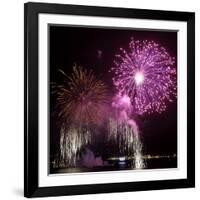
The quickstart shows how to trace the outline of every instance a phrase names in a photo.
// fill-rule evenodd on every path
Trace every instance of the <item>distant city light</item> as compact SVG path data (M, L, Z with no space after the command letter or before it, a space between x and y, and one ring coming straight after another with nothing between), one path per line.
M125 157L119 157L119 161L125 161Z

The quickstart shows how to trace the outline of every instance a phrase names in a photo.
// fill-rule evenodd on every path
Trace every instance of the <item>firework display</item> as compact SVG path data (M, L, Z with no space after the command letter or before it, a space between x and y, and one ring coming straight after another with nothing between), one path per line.
M152 32L149 36L146 32L140 31L132 31L137 34L135 38L129 38L132 34L128 34L128 31L119 31L119 41L114 37L107 35L103 35L109 38L108 43L112 42L111 47L102 45L106 42L100 38L102 31L111 31L106 29L99 32L99 29L84 32L79 35L79 32L75 32L76 28L65 28L55 28L55 30L65 29L62 38L67 41L60 43L67 53L67 60L65 52L60 53L56 39L52 48L53 53L51 59L54 67L50 77L51 81L51 94L50 109L52 114L51 118L50 143L50 173L99 172L97 171L134 170L164 168L173 168L177 166L177 161L176 157L177 151L177 131L176 120L177 104L176 100L177 94L177 69L176 65L177 49L169 46L167 42L160 39L156 40L157 33ZM96 38L94 42L98 45L94 47L88 42L92 37ZM78 36L75 43L70 41L68 37L74 38L73 33ZM173 149L167 145L165 145L165 141L174 143ZM88 36L87 34L91 35L87 42L81 39ZM127 48L123 41L130 41ZM174 32L171 37L176 41L176 36ZM103 44L97 43L97 37L101 40ZM122 48L117 51L120 44ZM112 30L112 36L116 32ZM165 35L159 38L165 38L166 34ZM80 64L71 64L75 62ZM84 30L80 28L79 31ZM158 157L160 161L156 160Z
M73 72L71 76L67 76L61 69L60 71L65 77L64 84L57 86L55 91L57 98L57 107L59 111L58 115L62 122L62 126L60 130L60 147L59 166L75 166L80 157L81 153L80 152L85 146L91 142L91 134L89 125L94 124L98 125L102 122L104 117L107 110L108 102L108 93L107 88L103 82L99 80L98 81L91 71L87 71L80 66L73 66Z
M156 112L161 113L165 111L167 107L167 102L171 102L175 99L176 95L176 70L174 67L175 62L175 58L170 56L166 49L155 42L146 40L141 41L139 40L135 40L132 38L129 44L129 49L128 51L120 47L121 53L116 55L115 66L110 70L114 72L113 83L114 85L120 93L128 95L131 98L132 104L134 108L134 112L139 114L150 113Z
M104 117L107 110L108 102L109 99L107 87L101 80L97 80L92 71L88 71L82 67L74 65L73 69L73 73L69 76L65 74L62 70L60 70L65 77L64 84L58 85L56 93L57 97L57 104L59 112L58 114L62 119L64 121L68 123L72 122L79 124L83 124L96 123L94 124L102 123Z
M108 128L108 141L111 141L115 143L115 145L119 147L119 151L120 155L131 157L132 157L132 168L139 169L143 168L145 166L142 157L142 144L139 137L139 129L136 123L133 119L130 118L132 109L131 103L129 97L125 95L121 96L119 94L114 97L112 102L113 114L112 118L109 119Z

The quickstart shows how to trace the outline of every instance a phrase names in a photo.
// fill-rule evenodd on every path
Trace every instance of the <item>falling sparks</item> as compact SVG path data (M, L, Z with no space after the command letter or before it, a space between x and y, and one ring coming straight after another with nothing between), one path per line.
M117 88L118 92L126 95L130 97L135 112L141 115L145 113L152 113L154 112L161 113L165 111L167 107L167 102L171 102L175 99L176 95L176 70L174 66L175 64L175 58L170 56L166 49L153 41L149 41L145 40L143 41L135 40L132 38L129 44L129 52L120 47L121 54L116 55L115 66L110 70L114 72L113 83L116 88Z
M57 98L57 104L59 112L58 115L65 121L81 124L87 124L92 123L97 124L102 122L106 112L109 99L108 91L106 85L100 80L96 79L92 71L88 71L79 66L80 67L74 66L73 68L73 72L70 76L66 75L63 71L60 70L65 77L64 84L57 86L57 92L56 90Z
M64 166L62 167L71 166L76 166L77 162L78 161L80 157L81 151L85 146L91 142L91 135L90 131L86 128L80 127L71 127L67 128L64 126L62 126L61 129L60 134L61 132L60 141L60 161L59 166Z
M130 99L129 97L125 95L121 96L118 94L113 99L112 106L114 110L114 114L113 114L112 118L109 119L108 128L108 141L110 141L114 142L117 147L118 145L119 151L119 153L124 156L132 156L132 168L139 169L140 169L145 167L144 162L142 158L142 144L139 137L139 129L135 121L132 119L130 117L132 107L131 104Z
M144 161L142 158L142 144L139 138L139 134L137 126L135 122L133 127L130 123L125 122L123 123L122 123L116 120L112 119L109 120L108 133L108 141L112 141L119 149L119 154L122 155L127 156L131 156L132 158L132 168L139 169L145 168Z

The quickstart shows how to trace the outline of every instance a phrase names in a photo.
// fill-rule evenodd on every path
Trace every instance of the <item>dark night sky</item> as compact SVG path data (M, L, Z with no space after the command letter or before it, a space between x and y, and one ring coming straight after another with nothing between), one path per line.
M149 40L153 40L165 47L168 52L173 56L177 57L177 32L148 31L130 30L112 29L73 27L50 26L50 82L62 83L62 76L57 69L61 69L67 73L72 73L72 65L76 63L93 70L96 75L109 85L111 92L114 90L112 85L111 76L108 72L113 65L114 55L119 52L119 48L122 47L128 50L128 44L131 37L141 40L145 39ZM156 114L149 116L138 117L139 128L140 126L142 140L144 144L144 151L147 153L163 154L176 153L177 145L177 104L175 102L170 105L165 113L161 114ZM58 127L56 127L55 118L51 117L50 122L51 132L50 130L51 151L55 152L59 135ZM55 101L51 95L51 110L52 112L55 102Z

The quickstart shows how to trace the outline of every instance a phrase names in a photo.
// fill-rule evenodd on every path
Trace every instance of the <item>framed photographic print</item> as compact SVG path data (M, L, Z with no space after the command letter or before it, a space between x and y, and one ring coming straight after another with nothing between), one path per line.
M34 197L133 191L195 187L195 14L190 12L183 12L85 6L37 3L25 3L25 63L25 154L24 193L26 197Z

